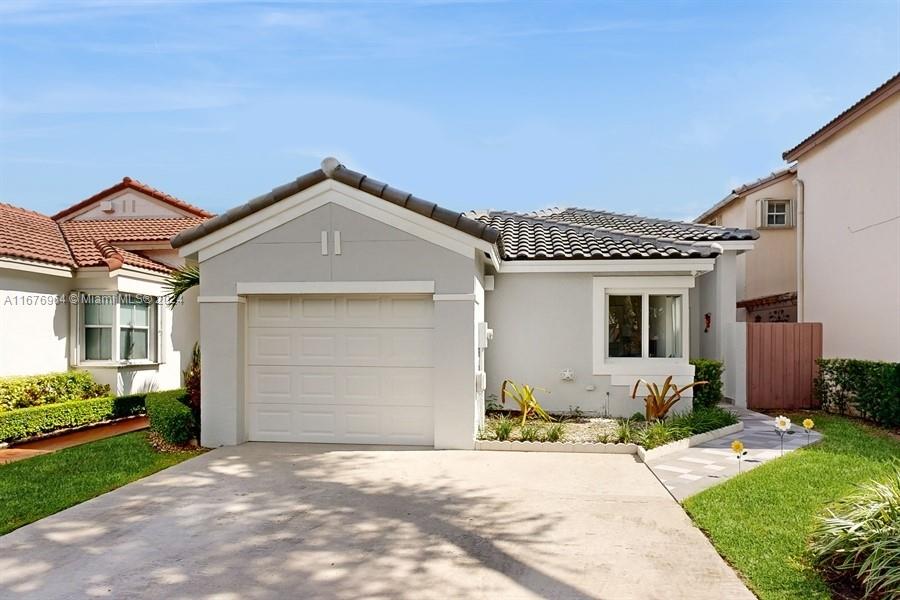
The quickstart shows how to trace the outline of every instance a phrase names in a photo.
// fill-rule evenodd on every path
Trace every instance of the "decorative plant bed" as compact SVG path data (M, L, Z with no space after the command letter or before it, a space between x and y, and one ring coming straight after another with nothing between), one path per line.
M654 448L648 450L639 446L637 453L643 462L681 450L692 447L717 439L743 431L744 427L744 423L740 422L735 424L707 432L701 433Z
M737 418L720 409L703 409L688 415L675 416L668 421L649 423L626 419L610 419L577 415L559 415L556 422L549 422L515 419L507 415L491 415L475 443L476 450L535 452L563 452L625 454L635 454L643 461L697 445L742 431L745 426L740 422L731 422ZM701 430L723 423L728 424L709 431ZM698 429L702 431L689 436L690 431Z

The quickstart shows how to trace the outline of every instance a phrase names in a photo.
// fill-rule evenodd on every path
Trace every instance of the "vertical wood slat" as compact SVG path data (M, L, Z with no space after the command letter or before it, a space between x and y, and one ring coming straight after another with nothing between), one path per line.
M813 408L817 406L813 383L818 370L815 360L822 356L822 323L747 323L747 395L749 408L787 410Z

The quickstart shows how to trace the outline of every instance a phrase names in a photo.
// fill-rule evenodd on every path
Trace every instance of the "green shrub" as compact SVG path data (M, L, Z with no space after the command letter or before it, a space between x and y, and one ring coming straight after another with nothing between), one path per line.
M738 417L733 413L717 406L707 408L698 408L688 413L676 415L669 419L668 424L688 430L692 436L693 435L710 431L738 423Z
M637 442L647 450L690 436L691 434L690 430L682 425L674 424L670 421L656 421L649 424L638 433L637 438Z
M900 470L885 483L873 482L861 488L858 493L837 503L828 514L819 520L813 531L810 546L816 565L832 576L849 576L864 586L866 597L900 598Z
M183 445L190 441L196 434L196 423L193 413L187 403L187 392L183 389L148 393L146 399L147 412L150 422L150 429L155 432L167 442L176 445Z
M819 374L815 384L816 393L824 409L844 414L849 406L862 416L886 427L900 427L900 363L844 359L818 359Z
M0 442L11 442L62 429L81 426L116 418L125 417L144 413L144 395L133 395L115 398L105 397L50 404L8 411L0 413Z
M620 419L617 424L614 436L615 440L619 443L635 443L638 441L639 433L639 429L631 419Z
M548 426L544 432L543 439L544 441L553 442L559 442L563 437L565 433L565 425L562 423L555 423Z
M72 371L39 375L0 378L0 411L4 411L56 403L95 398L109 393L109 385L98 385L88 371Z
M694 388L693 403L693 407L709 407L714 406L721 402L723 397L722 390L723 386L722 379L722 374L724 370L724 365L721 361L706 359L693 359L689 361L695 368L694 381L708 381L707 385L699 386Z
M503 416L491 422L490 429L495 440L502 441L509 440L516 424L516 421L507 416Z
M541 429L537 426L533 424L526 424L521 426L519 433L520 440L529 442L538 441L541 436Z

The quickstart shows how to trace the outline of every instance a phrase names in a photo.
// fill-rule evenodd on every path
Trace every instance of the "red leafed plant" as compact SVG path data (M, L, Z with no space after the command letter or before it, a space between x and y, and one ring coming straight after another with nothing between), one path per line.
M187 400L189 405L195 413L199 413L201 397L201 357L199 343L195 343L192 351L191 360L187 369L183 373L184 379L184 383L188 396Z

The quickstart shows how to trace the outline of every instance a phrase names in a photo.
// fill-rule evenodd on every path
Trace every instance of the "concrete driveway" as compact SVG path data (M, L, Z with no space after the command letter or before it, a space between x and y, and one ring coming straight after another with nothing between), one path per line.
M630 456L612 455L443 451L253 443L214 451L16 531L0 538L0 597L41 599L102 597L188 599L350 598L449 599L463 598L752 599L751 594L645 466Z

